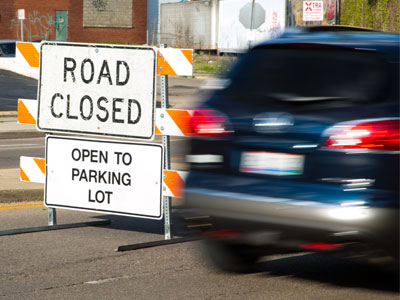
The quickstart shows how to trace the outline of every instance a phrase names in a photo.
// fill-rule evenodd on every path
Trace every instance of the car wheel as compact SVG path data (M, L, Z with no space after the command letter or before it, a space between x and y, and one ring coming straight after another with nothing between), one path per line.
M247 273L254 272L255 270L256 263L258 259L258 255L250 252L248 247L242 245L238 245L230 244L220 241L214 240L209 240L205 242L206 251L211 262L215 266L219 269L223 271L237 273Z

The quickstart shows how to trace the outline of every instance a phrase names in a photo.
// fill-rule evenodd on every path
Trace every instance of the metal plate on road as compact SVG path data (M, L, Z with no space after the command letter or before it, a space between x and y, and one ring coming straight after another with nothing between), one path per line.
M162 182L163 148L161 144L136 143L125 141L101 140L77 138L54 136L46 136L46 162L45 205L49 207L81 210L154 219L162 219Z
M150 47L136 47L88 44L58 43L44 42L41 47L39 92L38 93L39 105L37 123L38 130L45 131L136 138L148 140L154 138L155 106L156 51Z

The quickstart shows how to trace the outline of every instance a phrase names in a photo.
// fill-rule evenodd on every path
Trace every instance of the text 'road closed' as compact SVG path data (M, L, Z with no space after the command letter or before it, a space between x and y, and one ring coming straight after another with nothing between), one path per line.
M102 45L92 45L55 43L44 43L41 48L41 71L39 89L38 129L45 131L75 132L81 134L89 134L150 139L154 136L155 84L155 51L151 48L129 47L114 47Z

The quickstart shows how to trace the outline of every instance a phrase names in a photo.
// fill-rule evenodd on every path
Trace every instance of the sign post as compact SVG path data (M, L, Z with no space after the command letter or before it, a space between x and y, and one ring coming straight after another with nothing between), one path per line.
M172 237L171 231L170 212L170 206L171 198L167 196L164 199L164 218L165 216L164 222L165 240L170 240ZM167 109L169 105L168 92L168 75L160 75L161 79L161 108ZM170 138L167 134L162 136L162 141L164 148L164 169L169 171L170 167ZM161 44L159 48L167 48L167 44Z
M23 22L25 19L25 10L23 9L18 9L18 20L20 20L21 28L21 39L22 43L24 41L23 30Z

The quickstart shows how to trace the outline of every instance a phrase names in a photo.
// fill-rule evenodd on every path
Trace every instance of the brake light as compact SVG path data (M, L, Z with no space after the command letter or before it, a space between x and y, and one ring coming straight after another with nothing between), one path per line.
M310 250L325 250L336 249L342 246L343 245L339 244L326 243L321 242L319 243L304 244L300 245L300 248Z
M214 110L208 109L198 109L194 111L190 120L190 125L193 135L197 136L206 137L223 137L229 135L230 131L229 132L227 118L220 113Z
M328 137L325 142L324 147L330 148L347 149L363 149L389 151L400 151L400 138L399 119L392 119L390 120L383 120L366 122L354 124L349 124L337 125L327 130L326 134Z

